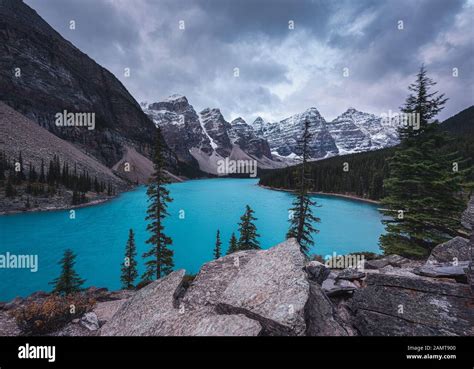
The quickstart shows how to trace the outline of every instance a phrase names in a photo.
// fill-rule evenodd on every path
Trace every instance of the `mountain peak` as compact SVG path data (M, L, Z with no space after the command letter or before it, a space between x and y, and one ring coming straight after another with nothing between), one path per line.
M355 108L351 107L349 107L344 114L352 114L358 112Z
M232 126L233 125L238 124L246 124L245 120L241 117L239 117L231 121Z
M183 102L188 103L188 102L187 98L183 95L179 94L172 94L163 101L166 102Z

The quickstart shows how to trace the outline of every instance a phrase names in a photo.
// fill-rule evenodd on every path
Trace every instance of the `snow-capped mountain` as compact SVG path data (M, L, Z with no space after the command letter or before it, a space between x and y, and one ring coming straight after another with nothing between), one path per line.
M163 101L151 104L141 103L142 108L145 112L162 131L164 137L169 147L177 154L179 159L190 164L197 164L202 171L217 175L218 161L227 158L231 160L256 160L259 168L275 168L287 165L277 158L273 160L268 143L265 139L257 136L252 127L241 118L236 119L230 123L226 121L219 109L206 108L198 114L183 95L173 95Z
M271 123L265 122L260 116L251 124L258 136L267 139L273 154L292 159L300 155L300 149L298 141L302 135L305 120L309 120L312 137L310 144L310 154L312 159L319 159L336 155L341 155L379 149L395 145L399 142L396 125L372 114L361 112L353 108L350 108L331 122L326 122L316 108L311 108L302 113L294 115L279 122Z
M375 115L358 111L354 108L350 108L327 125L331 135L334 139L340 155L379 149L395 145L399 142L396 125L389 122Z
M206 108L198 114L183 95L173 95L163 101L150 104L142 103L142 108L155 124L161 128L167 144L177 155L180 160L191 164L198 165L201 170L216 175L219 161L226 158L237 160L256 160L260 168L275 168L295 164L295 160L301 155L300 139L303 133L305 121L309 121L311 137L310 144L310 158L316 160L333 156L367 151L392 146L398 143L396 125L372 114L361 112L351 108L330 122L326 122L317 109L313 107L278 122L267 122L259 116L252 124L248 124L240 117L228 123L218 108Z
M155 124L160 127L167 144L176 154L180 160L189 163L195 163L195 160L189 149L195 148L204 153L210 155L214 150L209 137L203 127L198 115L185 97L180 95L173 95L163 101L150 104L142 103L142 108L147 115L152 119Z
M230 128L228 131L229 137L233 144L237 145L243 150L249 154L256 157L260 159L263 157L270 159L273 159L270 151L270 147L266 139L258 137L253 128L244 121L243 118L240 117L233 120L230 124Z
M327 124L316 108L311 108L302 113L294 115L277 123L269 123L265 124L261 118L257 118L252 125L259 134L268 141L272 152L279 156L288 157L299 156L301 153L301 148L299 142L304 128L305 120L309 121L311 137L310 144L310 156L314 159L337 155L338 151L333 138L328 129Z

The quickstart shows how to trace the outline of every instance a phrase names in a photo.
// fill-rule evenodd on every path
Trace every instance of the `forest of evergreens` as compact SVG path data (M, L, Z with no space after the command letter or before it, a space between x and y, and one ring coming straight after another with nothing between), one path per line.
M58 156L55 155L47 165L42 161L39 170L30 164L25 165L22 156L21 151L17 159L8 158L3 152L0 152L0 188L5 188L5 197L13 198L23 192L32 197L39 196L49 196L54 195L61 186L65 188L73 191L72 200L72 205L75 205L87 202L86 193L90 191L98 193L106 193L110 196L114 193L114 189L110 183L106 184L95 177L92 178L87 171L79 171L76 166L70 168L68 163L64 162L61 164Z

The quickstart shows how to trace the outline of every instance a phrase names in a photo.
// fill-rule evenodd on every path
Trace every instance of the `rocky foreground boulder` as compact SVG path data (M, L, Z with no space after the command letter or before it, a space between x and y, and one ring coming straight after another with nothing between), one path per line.
M363 269L334 269L316 261L307 261L295 240L291 239L269 249L241 251L206 263L190 284L184 270L178 270L136 291L120 291L110 292L105 289L88 289L87 294L97 302L93 309L52 334L56 335L151 336L255 336L259 335L286 336L316 336L453 335L474 336L474 301L467 276L472 271L472 240L457 238L436 247L426 262L409 260L396 255L381 257L361 265ZM46 293L37 293L26 299L18 298L7 304L0 304L0 335L16 335L20 334L8 312L31 301L45 297ZM456 268L456 275L427 273L427 268Z
M101 335L297 335L304 335L306 329L304 313L309 294L309 285L304 269L305 259L296 240L289 240L268 250L254 251L242 251L205 264L189 288L183 290L184 270L176 271L140 290L120 308L114 316L101 329Z

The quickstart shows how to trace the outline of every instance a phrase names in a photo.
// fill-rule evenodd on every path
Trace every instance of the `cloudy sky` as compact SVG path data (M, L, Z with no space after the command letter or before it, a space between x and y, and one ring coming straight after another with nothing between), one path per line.
M67 39L117 76L138 101L159 101L174 93L184 94L197 111L207 107L219 107L227 120L240 116L249 121L260 115L268 120L279 120L315 106L328 121L350 107L377 114L398 108L404 101L407 90L421 64L425 63L430 75L439 83L436 87L451 98L440 118L445 118L473 104L474 100L474 0L297 0L26 0L43 18ZM68 28L71 20L77 22L75 31ZM130 78L124 75L124 68L130 68ZM453 68L458 68L458 77L453 76ZM235 76L236 67L240 76Z

